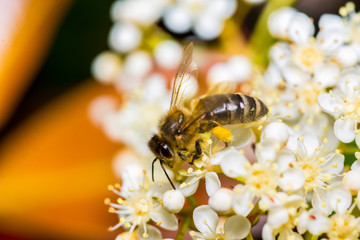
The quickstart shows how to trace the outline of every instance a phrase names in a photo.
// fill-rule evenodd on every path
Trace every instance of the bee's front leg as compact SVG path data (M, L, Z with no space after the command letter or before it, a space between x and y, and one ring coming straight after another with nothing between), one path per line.
M194 161L202 156L202 152L203 154L202 149L200 143L201 140L199 139L195 141L195 154L194 154L191 162L189 163L193 164Z

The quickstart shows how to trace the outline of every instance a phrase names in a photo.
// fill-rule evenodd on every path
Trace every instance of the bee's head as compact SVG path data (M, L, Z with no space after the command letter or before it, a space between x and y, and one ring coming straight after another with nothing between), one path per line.
M169 143L168 144L165 140L159 139L161 138L157 135L154 135L150 140L148 143L148 146L152 152L156 155L157 158L164 162L171 167L172 167L174 159L174 153Z

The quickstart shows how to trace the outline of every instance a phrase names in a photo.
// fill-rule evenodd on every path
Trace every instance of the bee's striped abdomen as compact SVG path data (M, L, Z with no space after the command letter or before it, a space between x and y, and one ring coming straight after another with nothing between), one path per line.
M202 119L215 122L222 125L245 123L253 122L258 120L264 116L268 113L268 109L264 103L260 100L254 97L239 93L235 93L231 94L223 94L211 95L201 99L196 107L198 111L202 110L205 114L201 116Z
M268 110L265 104L260 100L254 97L249 96L244 94L239 93L237 94L231 94L229 97L230 101L229 104L232 105L238 106L238 108L234 111L233 116L234 120L239 119L239 123L246 123L256 121L263 117L264 116L268 113Z

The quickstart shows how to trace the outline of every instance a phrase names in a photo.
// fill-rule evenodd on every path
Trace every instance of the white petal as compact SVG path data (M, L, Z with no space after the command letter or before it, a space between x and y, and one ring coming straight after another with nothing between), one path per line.
M328 55L331 54L339 48L343 43L345 39L345 34L343 30L336 29L334 30L323 30L319 32L317 36L316 41L320 48L324 53Z
M140 225L138 230L137 231L138 239L143 240L153 239L154 240L159 240L163 239L160 231L155 227L151 225L147 224L146 225L146 232L148 235L149 236L145 238L144 235L145 232L143 227Z
M305 14L300 12L297 12L291 19L288 30L290 39L295 42L299 44L299 43L303 43L308 42L309 38L309 37L313 35L315 31L315 28L313 24L311 19Z
M156 45L155 49L154 50L154 55L157 62L161 67L168 68L176 68L180 60L182 51L182 46L181 48L180 44L175 41L171 40L166 40L168 41L163 41Z
M281 146L280 145L280 144L275 141L271 138L268 138L262 141L256 145L255 154L258 162L271 162L275 161L276 158L279 150Z
M273 232L272 227L271 229L268 223L267 223L263 226L262 233L262 239L265 240L275 240L275 235L274 237Z
M296 191L300 189L304 185L305 181L305 173L301 170L297 168L290 168L284 172L282 172L282 177L278 179L279 185L284 191Z
M224 26L223 20L218 18L215 16L208 14L206 15L202 15L195 24L194 28L194 32L202 39L205 40L212 40L219 36Z
M118 55L112 52L108 51L104 52L103 52L97 56L96 57L93 61L91 67L91 71L93 75L96 79L102 83L109 84L107 83L112 83L120 73L121 71L122 66L121 65L121 61Z
M229 213L231 209L232 204L232 192L230 189L224 188L219 188L209 199L209 206L213 207L211 208L213 209L219 213L224 214Z
M333 211L335 211L340 214L344 214L346 211L350 206L352 201L352 197L351 194L348 189L346 189L344 185L340 182L331 185L327 193L327 197L329 202L329 204Z
M350 97L355 96L357 96L359 92L360 84L359 77L360 73L358 69L356 68L351 68L343 71L340 77L339 82L339 87L344 94Z
M316 191L313 192L312 197L312 201L311 201L313 208L319 210L322 214L327 215L329 215L330 214L332 210L330 206L327 202L328 201L327 196L327 192L325 189L317 188Z
M303 234L306 230L307 229L311 234L315 235L319 235L327 231L329 227L329 218L323 215L318 211L312 208L309 212L305 211L303 212L299 218L299 223L297 227L298 230L300 234Z
M310 215L308 211L303 211L300 215L298 219L297 230L300 234L302 234L306 232L308 227L309 218L309 214Z
M296 157L292 151L290 151L284 150L280 152L277 158L277 163L278 165L277 172L281 173L288 169L289 167L294 166L295 166L296 162Z
M199 180L189 185L186 183L188 183L193 179L196 177L188 177L190 178L186 178L185 183L183 188L180 184L180 186L179 190L180 190L182 194L186 197L193 195L196 191L198 187L199 183Z
M225 175L229 177L234 178L241 176L246 176L247 172L245 168L245 164L248 163L248 162L244 155L238 151L234 150L235 151L228 151L226 155L224 155L222 160L220 164L221 168Z
M227 219L224 225L224 231L226 240L227 239L242 239L246 237L249 233L250 231L251 225L248 219L242 216L236 215Z
M332 115L333 116L339 116L341 115L341 111L343 108L340 99L333 95L331 95L328 93L323 93L319 95L317 100L320 106L323 110L324 111Z
M292 86L296 86L302 84L308 79L309 79L308 75L298 67L294 65L290 64L287 64L283 69L283 74L284 78L289 85Z
M338 15L334 14L328 14L324 13L326 14L322 14L320 18L318 23L319 27L321 30L328 29L335 29L340 28L338 29L344 28L344 23L343 18Z
M214 172L207 172L205 175L206 193L207 191L208 196L212 196L221 186L221 184L217 174Z
M232 82L234 79L232 74L227 64L225 63L219 63L215 64L209 69L207 77L207 82L208 80L210 84L215 84L221 82Z
M334 174L338 174L343 170L344 164L344 155L335 153L331 153L333 154L328 154L325 159L326 162L325 163L323 167L327 173Z
M360 160L357 160L354 162L353 163L351 166L351 170L360 170Z
M289 62L292 55L289 43L285 42L278 42L272 46L269 51L269 55L270 59L272 59L277 67L281 69Z
M205 7L207 8L206 10L207 14L213 14L217 16L218 17L225 19L231 17L234 13L235 11L237 6L237 2L234 0L212 0L214 1L209 1L209 4Z
M360 134L356 134L355 141L357 146L360 148Z
M147 53L143 51L135 51L137 52L133 52L127 56L124 62L124 72L127 76L132 77L139 77L141 78L148 74L152 68L152 61L151 56Z
M239 184L234 187L232 198L232 204L234 212L239 215L246 216L250 213L253 207L254 207L252 202L254 198L254 195L244 186Z
M190 15L186 9L181 7L174 7L170 8L164 13L163 18L164 24L170 31L181 34L182 33L186 33L184 32L190 31L192 24L192 20Z
M216 227L218 223L218 214L207 205L203 205L196 208L195 209L193 213L193 220L196 227L199 231L205 235L210 237L215 235Z
M340 71L339 66L334 63L326 63L328 64L324 64L317 68L314 74L314 81L318 84L324 89L328 87L331 87L335 85L339 77Z
M167 212L160 204L159 204L154 207L151 210L149 214L151 219L161 227L168 230L177 230L178 228L178 221L175 215Z
M358 62L359 58L358 53L357 55L356 49L354 45L343 45L337 50L335 56L338 61L342 66L344 68L352 67L353 66Z
M240 148L250 143L252 137L252 133L251 128L247 128L239 127L239 126L235 124L236 125L230 125L226 126L232 133L233 134L233 138L229 144L231 146L236 148Z
M109 36L109 44L112 48L121 53L126 53L138 47L142 39L142 34L140 30L134 25L127 23L124 23L120 24L116 24L111 28Z
M287 7L283 7L278 10L273 12L269 17L268 23L268 27L269 31L274 37L283 39L287 39L288 37L288 33L289 25L290 21L294 15L297 11L293 8Z
M337 138L341 141L345 143L348 143L353 141L355 137L355 133L354 132L356 128L356 122L348 118L344 119L344 120L340 118L336 120L334 124L334 132Z
M265 83L271 87L276 87L280 85L280 84L283 80L282 75L280 71L276 65L277 64L271 63L268 66L264 75Z
M272 210L269 212L267 222L271 228L275 229L288 222L289 220L289 213L287 209L285 208L277 208L276 210Z
M306 152L308 156L314 153L315 150L320 146L319 137L311 133L307 133L307 134L302 135L303 139L302 141L306 150Z
M360 191L360 169L356 169L346 172L346 173L343 178L342 182L351 190L358 191Z
M252 70L252 65L249 59L246 57L242 55L235 55L229 59L227 64L230 72L233 77L233 80L237 82L242 82L249 78L251 74Z

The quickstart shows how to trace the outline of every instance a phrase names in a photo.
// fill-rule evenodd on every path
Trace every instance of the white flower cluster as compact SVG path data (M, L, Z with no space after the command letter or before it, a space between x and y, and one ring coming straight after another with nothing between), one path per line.
M116 22L110 34L110 46L124 57L108 51L96 57L93 66L94 75L102 82L112 84L132 94L124 94L123 104L119 109L112 100L101 98L93 104L92 111L95 120L113 140L126 144L132 150L119 155L113 165L122 180L122 184L108 187L119 197L114 204L108 198L109 211L118 215L120 221L110 231L122 227L127 231L119 235L117 239L163 239L163 235L155 225L170 231L178 230L178 238L188 232L193 239L251 239L251 227L257 224L260 216L267 215L262 230L263 239L324 239L357 239L360 235L360 150L359 124L360 115L360 13L355 12L355 4L349 3L340 9L340 15L324 14L319 21L319 31L315 34L315 27L311 18L293 8L285 7L272 13L268 22L268 28L273 37L279 39L269 50L269 63L263 75L254 78L253 64L241 55L227 56L228 60L213 64L205 76L211 85L220 81L239 82L269 107L269 113L265 122L257 123L249 127L227 126L233 136L232 143L217 151L219 141L213 136L206 139L211 149L205 149L203 156L193 161L191 165L186 163L169 168L162 162L164 168L151 169L152 156L146 145L160 117L168 108L170 94L165 77L157 73L157 67L168 70L177 65L180 58L181 47L175 40L159 41L150 53L139 50L144 37L138 28L147 28L160 19L169 30L179 34L191 31L205 40L213 39L221 33L225 20L234 14L237 1L207 0L181 0L175 1L157 0L153 2L124 0L115 2L111 14ZM177 188L173 190L164 175L159 173L164 170ZM148 173L155 170L156 182L151 180Z

